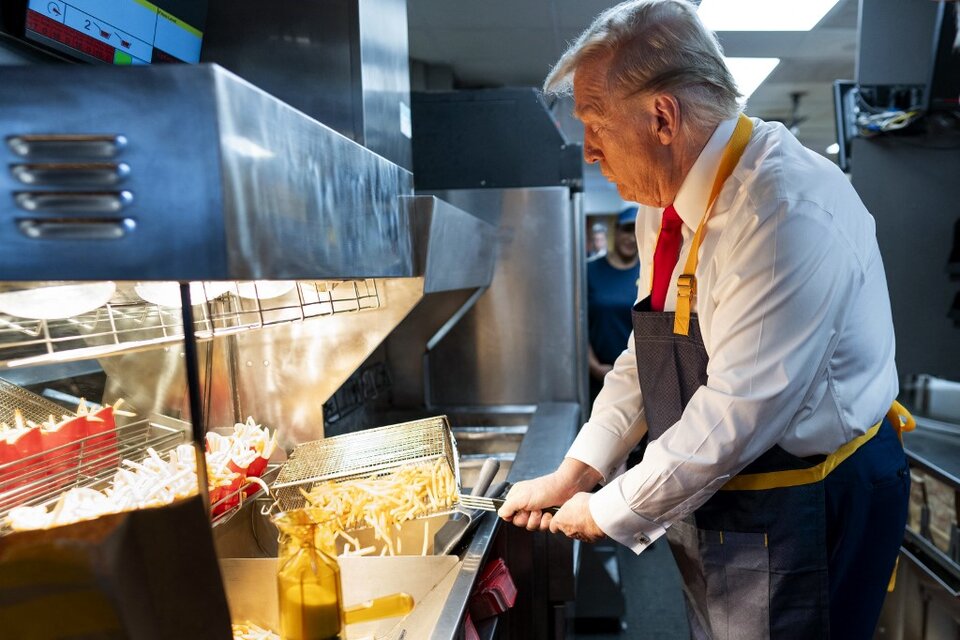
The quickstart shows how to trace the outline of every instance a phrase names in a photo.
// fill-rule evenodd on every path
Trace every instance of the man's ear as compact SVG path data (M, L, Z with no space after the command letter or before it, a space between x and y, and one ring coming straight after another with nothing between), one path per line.
M663 93L655 96L651 104L654 118L655 134L663 145L669 145L678 135L681 123L681 111L679 102L674 95Z

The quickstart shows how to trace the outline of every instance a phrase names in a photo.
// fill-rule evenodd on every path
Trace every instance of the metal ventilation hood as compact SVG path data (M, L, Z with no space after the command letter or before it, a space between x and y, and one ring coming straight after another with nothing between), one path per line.
M0 175L0 279L10 281L77 280L314 280L375 279L380 283L381 306L368 312L285 324L202 342L202 366L213 368L209 425L229 424L249 413L280 428L285 445L322 436L322 404L424 298L450 291L465 296L490 284L495 260L495 227L432 197L414 197L410 173L217 66L169 65L139 68L70 66L0 67L0 85L16 89L0 92L0 161L12 169ZM186 397L178 347L101 358L111 383L107 395L126 397L138 410L184 416Z
M57 65L0 68L0 162L11 169L0 173L0 277L7 280L96 279L208 280L382 277L415 276L408 195L413 195L411 174L216 65L163 65L133 68Z
M212 426L227 426L249 414L279 429L282 444L287 447L323 436L322 406L403 319L424 314L437 323L455 324L464 299L471 299L490 285L496 261L495 227L477 217L430 195L405 198L405 207L410 213L415 277L376 279L381 305L378 309L276 326L200 343L202 376L213 386L204 393L210 397L208 420ZM179 348L106 358L100 361L111 380L110 397L124 397L141 411L148 410L175 417L186 414L187 401ZM419 365L419 353L414 353L415 364Z

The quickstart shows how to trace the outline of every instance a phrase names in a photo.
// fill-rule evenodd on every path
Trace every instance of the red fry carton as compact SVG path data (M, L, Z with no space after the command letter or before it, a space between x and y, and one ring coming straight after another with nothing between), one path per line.
M82 443L79 441L87 436L88 423L85 416L77 416L72 418L68 418L54 425L45 424L40 426L42 444L42 448L45 453L44 458L51 481L51 486L64 486L76 482L79 472L79 463Z
M38 481L47 473L43 459L37 455L42 452L42 440L39 428L24 427L0 434L0 506L5 508L15 506L35 494L38 490L24 491L20 488Z
M118 443L114 411L112 406L107 406L88 416L87 423L88 438L84 445L85 460L90 473L96 473L119 465L118 452Z

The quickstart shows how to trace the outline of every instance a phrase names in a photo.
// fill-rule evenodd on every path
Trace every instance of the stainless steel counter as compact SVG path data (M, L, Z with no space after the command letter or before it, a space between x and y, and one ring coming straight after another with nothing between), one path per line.
M516 455L508 479L512 483L546 474L556 469L576 435L580 420L579 405L572 403L546 403L538 406ZM466 550L453 587L449 593L436 627L430 637L434 640L454 640L458 635L471 593L479 573L485 563L503 522L489 513L480 524ZM514 568L515 581L520 582L524 576L518 576ZM572 552L570 560L572 572Z
M413 612L397 625L394 631L405 630L407 637L453 640L458 637L469 600L479 574L489 557L494 554L505 558L519 590L517 606L499 621L501 627L509 628L518 623L524 629L511 636L534 640L540 632L530 634L525 629L547 629L550 625L543 622L553 615L549 603L572 596L572 543L566 538L504 526L494 513L484 515L471 536L456 564L416 606ZM508 481L515 482L551 472L559 465L576 434L580 420L579 406L574 403L545 403L537 406L532 415L509 471ZM226 564L247 573L259 564L251 559L276 557L276 531L260 514L260 505L253 501L231 519L214 528L218 555ZM489 427L515 443L519 428ZM227 594L236 600L238 580L233 580ZM499 424L505 415L488 416ZM408 563L427 559L407 558ZM257 579L258 586L269 579ZM477 422L468 415L466 422Z
M955 522L960 491L960 425L917 416L917 430L904 435L903 440L913 479L911 494L911 515L906 528L896 580L896 589L886 599L875 636L876 640L925 640L929 638L956 637L960 630L960 565L953 542L949 553L945 549L945 535L953 539L951 529Z
M907 434L904 440L904 447L912 466L921 468L951 485L960 487L960 425L954 424L917 416L917 429Z

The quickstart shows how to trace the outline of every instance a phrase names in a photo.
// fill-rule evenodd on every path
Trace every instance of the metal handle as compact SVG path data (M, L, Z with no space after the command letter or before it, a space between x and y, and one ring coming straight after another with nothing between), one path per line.
M32 134L28 135L9 136L6 143L13 153L25 158L48 157L55 157L63 159L100 158L111 158L116 156L127 146L128 140L124 135L84 134Z
M492 481L498 472L500 467L500 461L492 457L486 459L479 473L476 481L471 491L470 495L475 496L484 496Z
M16 222L21 233L31 239L68 240L118 240L136 229L136 222L128 217L120 219L77 219L73 220L29 219L23 219Z
M72 163L16 164L11 166L11 174L23 184L34 186L82 186L103 187L115 185L123 181L130 173L129 165L122 163L94 163L78 164Z
M506 500L462 495L458 496L458 501L461 506L470 509L474 509L486 511L498 511L503 505ZM548 513L555 515L559 510L560 506L556 506L540 509L544 513Z
M512 485L505 481L501 481L489 489L484 495L489 498L504 498L507 492Z
M931 580L947 592L952 598L960 597L960 591L953 585L949 584L931 568L926 565L923 561L908 549L901 547L901 553L917 567L927 578Z
M117 213L133 202L133 194L128 191L104 192L49 192L17 192L14 197L16 204L21 208L30 212L71 213Z
M499 460L491 457L486 459L469 494L471 496L484 496L492 481L499 470L500 464ZM459 520L464 514L456 512L450 515L450 520Z

